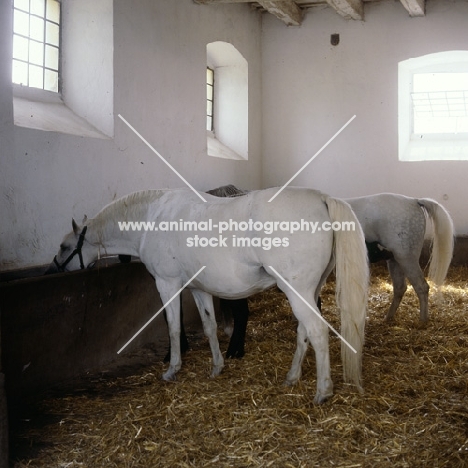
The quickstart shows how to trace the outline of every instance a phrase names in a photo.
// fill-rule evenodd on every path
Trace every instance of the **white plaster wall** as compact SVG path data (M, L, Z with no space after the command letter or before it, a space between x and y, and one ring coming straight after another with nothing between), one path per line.
M283 184L343 125L356 113L356 119L295 180L292 184L317 188L339 197L350 197L388 191L419 197L431 197L444 204L451 213L458 234L468 234L468 212L466 208L468 161L398 162L397 108L398 62L409 58L446 50L468 50L468 1L427 1L426 17L411 19L399 2L379 2L365 5L365 22L347 21L328 8L309 10L301 27L287 27L270 15L264 17L262 46L263 68L263 182L264 187ZM330 44L330 34L340 33L340 44L335 47Z
M0 2L0 226L0 269L5 270L49 263L55 254L62 238L71 228L72 215L80 222L84 214L92 216L113 199L133 191L154 188L181 187L184 183L161 162L116 115L121 114L197 189L204 190L228 183L247 188L260 188L261 173L261 18L246 5L200 6L189 0L115 0L113 12L114 32L114 138L107 140L74 136L13 126L11 75L11 1ZM218 40L233 43L249 63L249 161L238 161L212 158L207 155L206 122L206 44Z
M77 114L106 135L112 137L114 128L113 109L113 0L81 0L79 1L65 1L62 5L62 96L65 104Z

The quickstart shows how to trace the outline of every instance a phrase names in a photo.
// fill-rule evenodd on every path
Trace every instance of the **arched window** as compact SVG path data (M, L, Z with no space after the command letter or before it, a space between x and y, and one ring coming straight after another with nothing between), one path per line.
M398 94L399 98L398 116L399 136L399 159L405 161L444 160L468 160L468 51L449 51L427 55L400 62L398 70L399 78Z

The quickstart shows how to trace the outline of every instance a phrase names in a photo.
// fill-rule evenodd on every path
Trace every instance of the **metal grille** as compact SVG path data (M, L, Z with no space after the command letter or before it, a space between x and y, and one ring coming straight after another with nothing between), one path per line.
M415 116L420 117L468 117L468 90L461 90L459 91L444 91L422 92L413 92L411 94Z

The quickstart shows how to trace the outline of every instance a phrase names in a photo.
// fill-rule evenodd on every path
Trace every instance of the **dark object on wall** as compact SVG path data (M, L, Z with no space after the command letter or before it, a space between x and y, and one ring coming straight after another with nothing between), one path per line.
M331 45L336 46L339 44L340 40L340 35L338 34L332 34L330 39Z

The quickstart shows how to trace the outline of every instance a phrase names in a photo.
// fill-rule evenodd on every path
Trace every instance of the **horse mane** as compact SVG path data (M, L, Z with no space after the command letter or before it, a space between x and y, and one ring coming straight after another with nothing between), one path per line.
M93 218L89 220L97 231L102 233L107 226L109 221L113 221L116 225L118 221L125 221L132 220L145 221L148 205L162 196L166 192L163 190L146 190L144 191L134 192L120 198L108 204Z
M99 238L106 237L106 232L115 229L119 221L146 221L148 206L163 195L168 190L146 190L131 193L112 202L107 205L93 218L88 220L85 224L91 224L96 231ZM249 192L241 190L231 184L212 189L206 193L219 197L224 197L228 198L242 196Z

